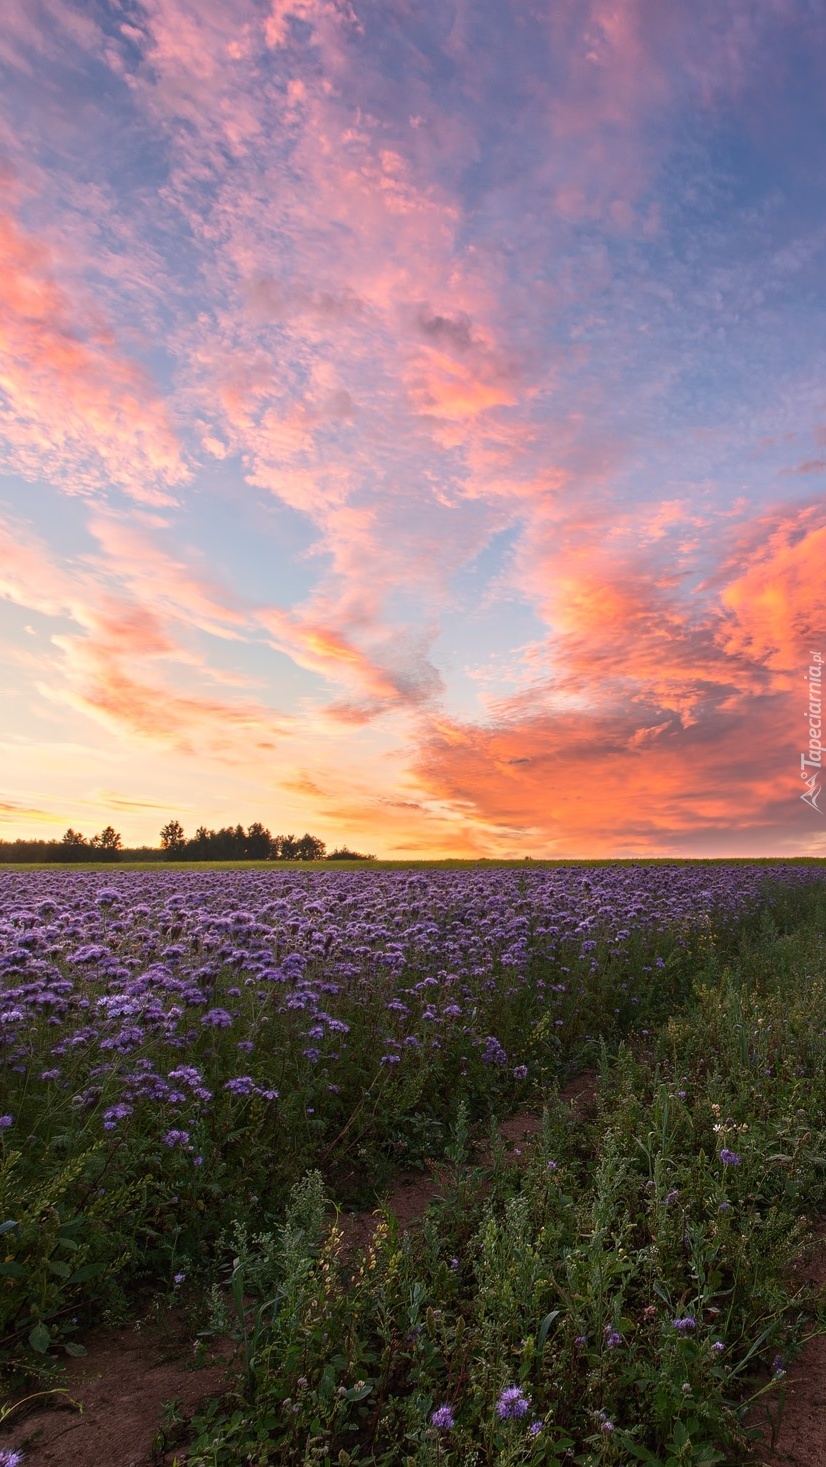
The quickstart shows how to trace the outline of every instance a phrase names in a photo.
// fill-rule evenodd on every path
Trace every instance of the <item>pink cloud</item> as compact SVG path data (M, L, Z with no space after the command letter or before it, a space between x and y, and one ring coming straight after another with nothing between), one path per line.
M89 492L111 484L123 488L132 498L149 503L169 503L170 489L188 477L167 409L143 369L120 353L111 333L94 311L70 301L56 277L48 250L23 232L7 207L0 215L0 268L4 285L0 301L0 434L10 466L29 477L45 474L73 492Z

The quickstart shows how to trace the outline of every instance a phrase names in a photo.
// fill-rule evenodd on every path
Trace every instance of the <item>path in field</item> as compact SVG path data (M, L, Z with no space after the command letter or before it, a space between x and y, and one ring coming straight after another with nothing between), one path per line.
M227 1369L219 1364L193 1370L187 1361L193 1349L179 1322L173 1319L165 1330L142 1330L132 1326L98 1331L86 1341L87 1355L69 1362L65 1387L76 1406L49 1406L12 1419L0 1438L0 1445L23 1450L25 1467L148 1467L171 1462L174 1452L165 1453L159 1435L165 1403L179 1401L186 1421L205 1400L226 1390Z
M826 1467L826 1336L817 1336L809 1341L789 1372L785 1405L775 1449L764 1448L761 1460L769 1467ZM826 1290L826 1223L820 1230L819 1245L813 1257L802 1272L801 1279L819 1292Z

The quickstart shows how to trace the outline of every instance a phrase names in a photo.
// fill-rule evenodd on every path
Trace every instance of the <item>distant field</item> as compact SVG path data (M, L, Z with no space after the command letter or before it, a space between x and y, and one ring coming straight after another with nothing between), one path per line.
M527 865L542 868L574 867L673 866L699 867L708 866L805 866L824 867L826 857L801 856L780 858L772 856L734 858L730 857L682 858L641 856L610 858L465 858L332 861L328 860L277 862L267 860L211 861L126 860L121 861L56 863L52 862L0 863L0 876L3 872L50 871L82 872L149 871L200 871L263 870L278 872L301 870L320 871L353 870L403 870L407 869L464 870L493 868L522 869Z
M826 892L822 861L627 862L172 863L8 869L0 883L0 1231L0 1361L12 1381L45 1380L97 1320L127 1320L153 1296L159 1308L185 1307L204 1344L215 1334L237 1338L236 1394L191 1425L189 1467L282 1463L539 1463L720 1463L744 1460L746 1402L777 1397L808 1318L804 1299L790 1305L789 1269L826 1204ZM337 1229L334 1210L370 1210L397 1185L437 1171L436 1198L417 1226ZM585 1075L593 1103L576 1111L562 1098L567 1082ZM518 1114L533 1139L506 1146L497 1127Z

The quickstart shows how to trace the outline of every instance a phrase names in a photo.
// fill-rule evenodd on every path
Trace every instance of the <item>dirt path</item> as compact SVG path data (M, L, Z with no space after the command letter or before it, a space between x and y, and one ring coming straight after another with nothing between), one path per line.
M0 1446L23 1450L27 1467L155 1467L172 1460L157 1444L165 1404L177 1401L186 1421L198 1405L227 1388L227 1368L218 1364L192 1370L184 1357L192 1348L180 1329L145 1331L132 1327L102 1331L86 1340L87 1355L69 1362L65 1387L74 1405L61 1396L51 1400L67 1402L13 1415L0 1432Z
M809 1340L801 1354L789 1370L784 1408L774 1450L768 1444L762 1448L760 1460L769 1467L826 1467L826 1336L818 1336ZM826 1292L826 1227L822 1227L814 1256L801 1272L801 1280L820 1293Z
M406 1231L420 1221L431 1202L442 1194L444 1184L437 1166L428 1175L399 1183L388 1196L386 1207L396 1218L401 1232ZM349 1261L370 1245L381 1213L376 1209L367 1212L339 1214L338 1223L343 1235L342 1256ZM513 1161L522 1160L522 1149L542 1128L542 1115L533 1111L525 1111L508 1118L499 1125L499 1133L507 1148L507 1159ZM560 1100L570 1106L574 1119L583 1119L592 1111L596 1094L597 1073L590 1070L582 1073L566 1085L560 1093ZM483 1166L489 1163L489 1149L484 1143L478 1153L478 1163Z

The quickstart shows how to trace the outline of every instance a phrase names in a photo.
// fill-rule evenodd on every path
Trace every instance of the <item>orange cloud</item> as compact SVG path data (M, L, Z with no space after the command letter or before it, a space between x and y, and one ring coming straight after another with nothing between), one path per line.
M745 569L725 586L720 597L726 616L719 638L728 655L741 655L781 672L798 673L811 647L819 648L826 631L826 582L823 577L826 560L826 527L816 522L822 518L821 510L786 515L764 544L750 554Z

